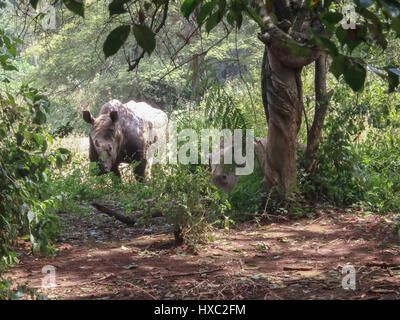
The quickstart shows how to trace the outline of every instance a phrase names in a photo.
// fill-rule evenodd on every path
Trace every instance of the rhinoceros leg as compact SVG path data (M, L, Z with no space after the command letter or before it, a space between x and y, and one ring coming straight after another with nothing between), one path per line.
M117 164L113 166L111 170L111 172L112 172L119 178L121 178L121 175L119 169L119 164Z
M145 177L145 172L147 164L147 160L143 159L142 159L139 164L135 169L134 171L136 176L139 181L142 181Z

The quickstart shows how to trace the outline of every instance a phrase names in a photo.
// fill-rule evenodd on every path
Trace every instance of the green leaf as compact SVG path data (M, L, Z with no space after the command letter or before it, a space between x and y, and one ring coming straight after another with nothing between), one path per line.
M243 20L242 11L238 10L236 11L231 8L230 9L227 15L227 22L231 25L233 26L235 22L238 29L240 29L241 25Z
M126 13L127 11L124 6L130 0L113 0L108 7L110 16L115 15Z
M339 53L337 48L335 44L330 40L326 38L322 37L320 37L316 34L315 33L313 34L317 43L321 46L327 49L332 57L336 56Z
M72 12L83 17L84 17L84 4L81 2L77 0L63 0L64 5Z
M46 121L47 120L46 117L45 112L44 114L41 110L37 110L36 114L33 120L32 119L33 123L37 124L41 125L39 124L44 124Z
M367 21L372 22L367 24L367 26L375 42L379 44L382 48L384 50L386 49L387 45L387 41L385 37L382 32L382 24L380 20L375 14L368 10L364 8L361 8L357 7L356 10L359 14L363 16Z
M250 16L262 29L264 26L264 24L261 17L260 16L254 9L249 6L246 7L246 12L248 16Z
M329 69L331 73L333 73L336 78L339 79L340 75L343 74L348 65L349 61L347 57L343 55L337 55L337 56L333 58L333 61Z
M222 17L221 13L218 11L217 11L208 18L206 24L205 28L208 33L221 21Z
M391 27L396 33L398 38L399 36L400 38L400 16L395 19L392 19L391 26Z
M153 31L148 27L144 25L133 25L132 30L133 28L133 33L137 42L142 49L150 55L155 48L156 44L155 35Z
M218 0L218 7L219 7L218 11L223 15L225 11L226 7L226 0Z
M355 0L356 5L362 7L362 8L366 8L372 5L373 4L373 0Z
M347 47L350 51L351 52L360 44L363 42L360 40L355 41L351 38L349 34L350 32L354 32L357 34L360 28L358 25L356 30L350 30L352 29L347 30L343 29L340 25L340 27L336 28L336 33L335 33L338 39L342 46L347 45Z
M330 11L325 13L321 16L321 20L324 24L329 25L334 25L338 23L343 19L343 15L341 13L337 12L332 12Z
M185 18L189 18L190 15L196 8L201 2L201 0L185 0L182 5L181 7L181 11L183 15Z
M9 58L10 57L6 54L2 54L1 56L0 54L0 62L6 62Z
M12 43L9 37L5 36L3 36L4 43L10 55L13 55L11 56L15 57L17 53L15 44Z
M346 82L355 92L360 91L363 87L365 81L366 75L366 71L364 67L358 63L350 60L350 63L344 71L344 78Z
M8 47L7 48L8 52L14 57L16 57L17 54L17 50L15 45L13 44L12 44Z
M17 144L19 146L21 146L24 139L24 136L19 132L18 131L15 135Z
M386 38L382 32L382 29L377 25L373 23L369 24L367 26L375 42L384 50L387 48L388 43L386 39Z
M380 29L381 27L381 23L379 18L372 12L364 8L356 8L356 12L363 16L366 20L368 20L379 27Z
M379 2L382 6L385 12L393 19L397 18L400 14L400 10L399 5L398 3L391 3L390 1L382 0L378 0Z
M229 23L232 27L235 21L234 14L233 15L232 11L229 11L226 18L228 23Z
M387 70L388 74L389 90L390 93L395 91L395 90L399 84L400 70L393 68L388 68Z
M62 154L69 156L71 155L71 151L65 148L58 148L57 151Z
M14 37L12 39L15 43L22 44L24 43L21 39Z
M219 13L215 12L217 13L212 14L207 20L206 25L206 30L208 33L218 24L219 20Z
M40 1L38 0L30 0L30 3L32 7L36 10L38 2Z
M214 1L206 3L202 6L201 7L199 12L197 16L197 21L199 28L203 23L204 21L210 13L217 3Z
M17 71L18 69L13 65L9 63L0 62L0 63L2 67L5 71Z
M130 31L130 26L128 25L123 25L116 28L112 31L110 33L104 43L103 47L103 51L105 55L106 59L107 58L115 54L121 47L126 41L129 35Z

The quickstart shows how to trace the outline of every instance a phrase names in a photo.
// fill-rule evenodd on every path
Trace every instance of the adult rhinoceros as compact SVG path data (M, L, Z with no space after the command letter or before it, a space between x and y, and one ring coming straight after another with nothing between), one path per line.
M124 104L117 100L113 100L103 105L97 118L94 118L89 111L83 111L83 119L92 126L89 137L89 158L91 162L98 162L101 173L114 172L116 176L120 177L119 166L120 163L129 163L135 160L140 163L135 169L135 174L139 177L144 177L149 160L147 153L149 146L154 143L164 141L167 136L168 120L166 113L143 102L130 101Z

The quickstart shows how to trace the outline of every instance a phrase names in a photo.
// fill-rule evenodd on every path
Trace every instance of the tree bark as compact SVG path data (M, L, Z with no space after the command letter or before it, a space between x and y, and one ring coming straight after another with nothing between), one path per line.
M327 93L326 79L327 71L327 56L323 53L315 62L315 78L314 82L315 86L315 110L313 122L307 137L307 147L305 157L305 167L308 172L313 173L315 170L317 163L316 157L317 155L317 151L322 140L322 128L327 112L330 98L333 92Z
M306 2L301 0L285 1L256 1L254 8L258 11L262 19L261 32L258 38L266 45L264 55L261 78L262 95L268 126L267 148L266 152L267 156L264 169L264 185L268 192L275 186L282 197L287 198L297 188L296 167L296 157L297 135L301 126L302 114L304 110L301 72L303 67L317 60L321 54L321 49L307 41L311 38L310 28L319 33L323 31L323 25L312 16ZM327 2L315 4L314 10L319 13L329 7Z
M268 191L273 187L277 185L278 191L281 195L285 196L295 189L297 184L296 180L296 138L301 125L302 113L304 107L303 102L303 97L301 75L302 68L295 68L285 65L273 52L269 46L267 52L264 58L265 64L263 67L263 77L265 82L267 107L266 112L268 119L267 155L266 164L264 170L264 185Z
M268 106L267 87L267 81L268 67L267 63L268 49L267 45L265 45L262 63L261 70L261 93L263 105L266 117L267 122L268 124L269 118Z

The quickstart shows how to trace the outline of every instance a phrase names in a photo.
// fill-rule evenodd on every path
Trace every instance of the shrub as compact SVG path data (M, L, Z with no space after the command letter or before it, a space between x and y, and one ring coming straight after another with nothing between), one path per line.
M10 264L17 261L16 255L10 250L10 246L19 235L28 235L34 252L51 250L49 243L54 234L58 232L58 226L55 211L61 199L57 194L47 197L42 193L42 188L48 179L49 169L53 164L60 166L68 157L68 150L60 149L48 152L48 145L52 140L45 128L46 114L49 110L49 103L46 97L40 94L38 90L32 88L27 85L22 85L18 91L11 91L12 86L2 87L3 91L0 97L0 273ZM16 45L20 40L10 38L0 29L0 43L10 55L2 55L1 65L4 70L17 70L10 58L16 56ZM3 82L11 82L7 79Z

